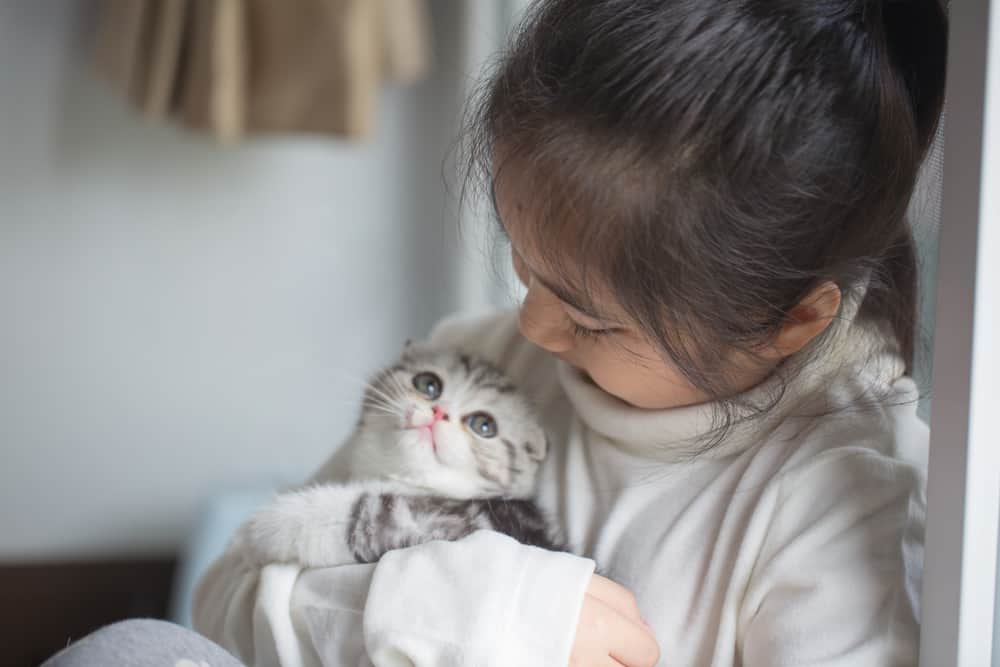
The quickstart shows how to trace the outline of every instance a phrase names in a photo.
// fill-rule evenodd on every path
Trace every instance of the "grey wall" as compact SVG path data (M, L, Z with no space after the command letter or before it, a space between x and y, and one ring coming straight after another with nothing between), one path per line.
M360 378L396 353L404 339L422 334L456 302L452 272L455 228L441 177L441 161L453 135L461 80L455 14L442 2L434 3L437 65L433 79L417 87L386 92L378 137L369 143L353 146L329 139L267 138L228 148L175 128L142 121L89 73L85 46L94 4L69 0L16 0L0 3L0 458L0 559L159 552L176 547L205 497L222 489L265 481L299 479L313 469L348 430L355 416Z

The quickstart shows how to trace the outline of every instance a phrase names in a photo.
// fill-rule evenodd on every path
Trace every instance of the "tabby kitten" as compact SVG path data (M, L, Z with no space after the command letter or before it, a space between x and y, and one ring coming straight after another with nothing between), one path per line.
M322 471L309 487L281 494L247 523L237 536L254 562L296 562L311 568L377 560L387 551L433 540L456 540L482 528L502 532L526 544L557 550L562 548L539 508L531 501L537 473L547 451L546 437L526 399L498 369L486 362L454 351L409 344L398 362L377 374L367 387L357 428L334 460L346 465L346 469Z

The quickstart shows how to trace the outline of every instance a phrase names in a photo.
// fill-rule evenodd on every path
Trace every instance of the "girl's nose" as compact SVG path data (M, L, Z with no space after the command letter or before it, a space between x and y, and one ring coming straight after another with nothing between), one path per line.
M573 348L574 340L571 333L567 328L565 315L556 297L542 287L533 282L529 287L521 307L519 317L519 327L523 336L540 347L554 353L566 352Z

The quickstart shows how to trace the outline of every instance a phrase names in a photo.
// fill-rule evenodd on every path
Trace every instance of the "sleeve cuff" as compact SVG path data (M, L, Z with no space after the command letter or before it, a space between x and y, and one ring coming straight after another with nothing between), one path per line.
M433 665L437 667L465 665L537 667L557 667L567 665L585 591L594 570L593 560L523 545L508 537L491 531L480 531L458 542L434 542L385 554L376 568L364 613L365 643L375 665Z
M595 569L595 561L566 553L552 552L525 546L526 560L508 614L507 628L500 640L508 655L503 664L512 665L564 666L568 664L585 593Z

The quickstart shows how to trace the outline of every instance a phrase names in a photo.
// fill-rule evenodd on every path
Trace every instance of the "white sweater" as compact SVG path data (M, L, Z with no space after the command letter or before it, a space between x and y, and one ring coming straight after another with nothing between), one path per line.
M540 481L539 502L562 526L577 557L523 546L500 534L482 531L456 543L436 542L388 553L377 565L356 565L301 571L290 565L270 565L258 572L231 549L205 574L195 600L195 627L252 665L292 667L324 665L553 667L567 664L583 594L594 568L635 592L644 617L656 632L664 666L871 666L916 664L923 532L927 429L915 414L917 391L897 358L868 327L846 325L834 335L831 353L806 364L780 397L773 377L745 397L756 404L777 401L765 417L738 423L720 444L696 457L696 438L712 422L707 405L652 412L633 408L608 395L518 335L515 314L503 313L480 320L444 322L431 337L492 359L538 400L554 445ZM316 476L338 479L336 456Z

